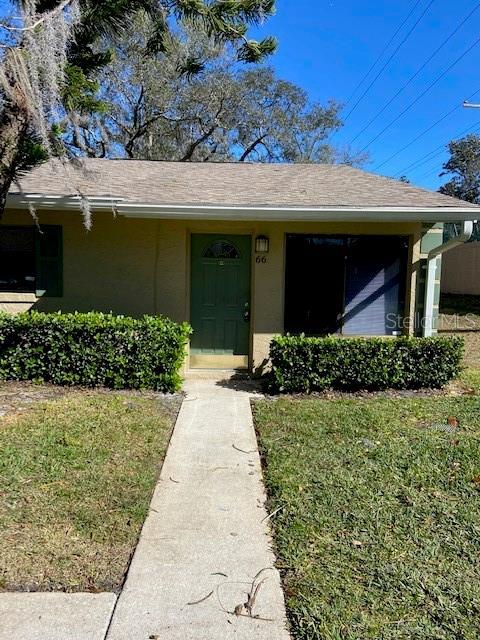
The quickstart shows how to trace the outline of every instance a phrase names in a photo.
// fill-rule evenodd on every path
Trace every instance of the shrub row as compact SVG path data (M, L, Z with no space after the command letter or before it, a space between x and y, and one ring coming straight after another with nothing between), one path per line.
M17 315L0 314L0 379L45 382L61 385L103 386L115 389L150 389L166 392L176 391L181 383L179 371L185 356L185 348L190 331L188 324L179 325L165 318L145 316L139 319L100 313L71 314L30 312Z
M460 373L464 346L463 338L455 337L410 338L404 337L393 339L371 338L355 338L349 339L336 337L316 338L289 335L275 338L270 345L270 355L272 363L272 388L278 392L308 392L329 389L350 391L363 390L441 388Z

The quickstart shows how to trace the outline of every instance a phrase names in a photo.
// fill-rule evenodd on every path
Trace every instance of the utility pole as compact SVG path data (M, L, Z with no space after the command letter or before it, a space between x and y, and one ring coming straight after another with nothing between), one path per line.
M466 108L480 108L480 104L476 103L471 103L467 101L464 101L463 103L463 107Z

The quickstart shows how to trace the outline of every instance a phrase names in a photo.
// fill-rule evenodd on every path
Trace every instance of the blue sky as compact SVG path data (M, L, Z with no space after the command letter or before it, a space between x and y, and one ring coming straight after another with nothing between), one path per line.
M333 140L340 145L348 144L395 94L472 11L477 10L412 82L385 110L372 125L352 143L359 150L365 147L433 82L443 75L431 90L381 136L367 147L372 159L366 169L394 177L404 172L413 183L436 189L446 179L437 177L448 154L442 150L449 140L460 136L468 129L480 133L480 110L462 109L461 102L477 92L476 97L480 103L480 0L332 0L277 0L277 15L266 23L256 36L272 34L279 39L279 51L270 61L281 77L293 81L307 89L312 99L323 102L331 98L347 103L343 115L347 114L378 72L414 26L412 33L395 54L385 70L346 121L344 128ZM413 13L396 37L371 74L351 101L347 102L354 90L413 8ZM419 166L408 168L431 151L433 156ZM452 69L446 70L471 46L470 51ZM0 14L5 12L8 0L0 0ZM414 139L431 126L429 131L414 143Z
M432 0L277 0L277 15L266 23L261 31L275 35L279 40L279 51L271 61L281 77L293 81L307 89L314 100L325 101L332 98L345 102L417 2L418 6L355 98L359 97L428 6ZM341 133L335 136L335 142L348 144L407 81L478 4L478 9L457 33L416 78L353 144L358 150L366 145L468 49L480 36L480 3L476 0L434 0L426 13L380 77L347 120ZM390 176L404 172L413 183L436 189L445 179L438 179L442 164L448 156L440 151L427 162L408 171L403 170L426 154L456 137L469 127L480 132L480 110L462 108L460 104L478 90L477 98L480 103L480 40L429 92L375 142L368 147L372 161L366 168ZM383 166L378 166L451 111L451 114L403 152ZM354 98L345 108L344 115L356 103Z

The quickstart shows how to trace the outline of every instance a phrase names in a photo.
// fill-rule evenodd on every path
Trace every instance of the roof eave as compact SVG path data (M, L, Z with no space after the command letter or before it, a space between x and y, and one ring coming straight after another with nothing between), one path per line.
M419 206L415 207L392 206L388 207L366 206L353 207L343 206L301 207L260 205L256 206L228 205L198 205L158 204L129 202L121 198L88 196L92 211L113 211L118 215L130 218L159 219L229 220L250 221L327 221L333 218L337 221L366 222L450 222L474 220L480 217L480 207ZM24 210L33 207L40 210L55 210L78 211L80 207L80 197L53 196L46 194L10 194L7 199L7 208Z

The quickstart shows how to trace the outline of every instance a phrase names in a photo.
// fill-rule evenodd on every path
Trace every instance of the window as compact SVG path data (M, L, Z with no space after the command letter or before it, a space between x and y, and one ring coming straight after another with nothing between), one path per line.
M231 243L227 241L220 240L216 241L206 248L203 254L203 258L224 259L240 259L240 254L237 248Z
M0 291L35 292L35 270L36 265L35 252L35 233L33 228L29 227L2 227L0 231Z
M393 335L399 330L400 322L404 315L408 250L408 238L395 236L330 236L288 235L286 253L285 311L285 331L292 333L304 333L308 335L322 335L340 333L347 335Z
M42 225L40 230L33 227L23 226L1 226L0 228L0 291L9 292L35 292L37 296L59 297L63 295L63 284L62 261L63 256L62 239L62 227L50 225Z

